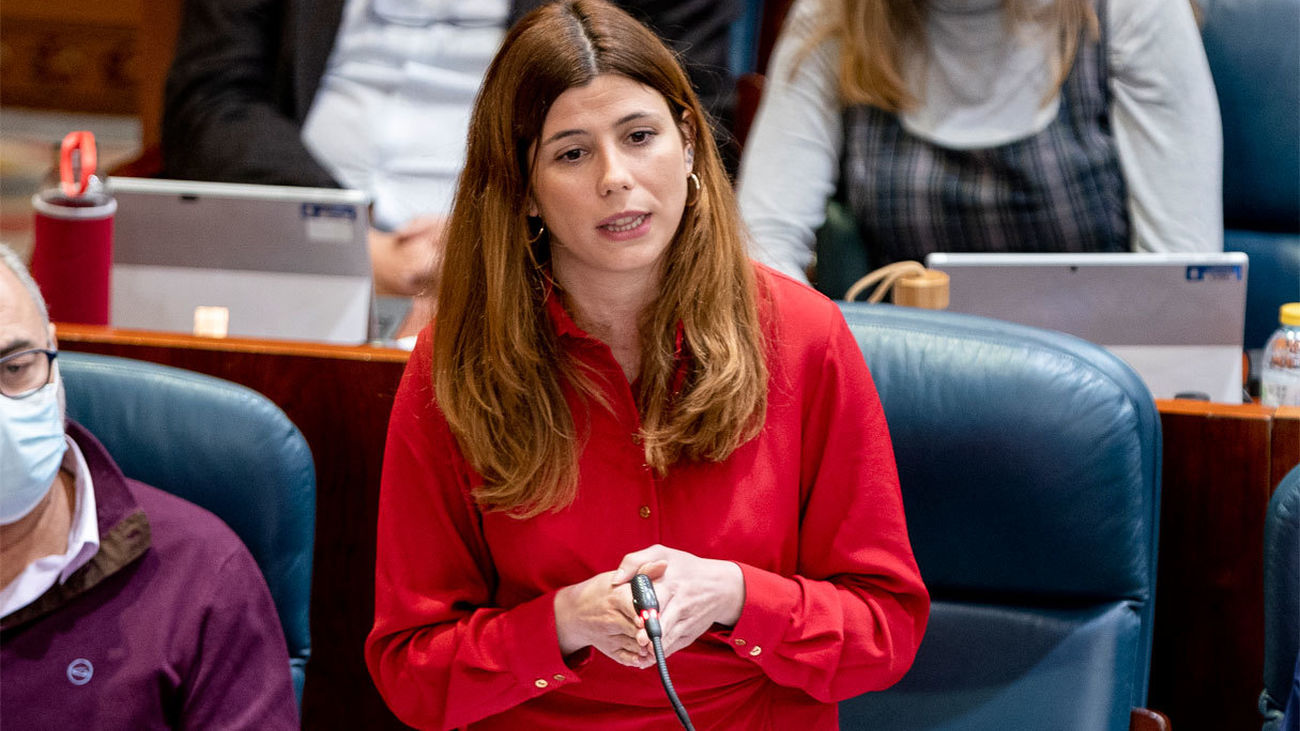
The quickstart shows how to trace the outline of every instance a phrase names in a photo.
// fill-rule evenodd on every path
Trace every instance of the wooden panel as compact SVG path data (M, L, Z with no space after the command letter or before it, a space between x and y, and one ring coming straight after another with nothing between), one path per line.
M0 104L75 111L130 114L136 111L136 83L134 74L135 34L134 28L74 22L54 22L36 19L12 18L6 14L0 29Z
M1144 708L1135 708L1131 711L1130 720L1130 731L1170 731L1171 727L1168 718L1161 713Z
M259 391L279 405L304 434L312 450L318 474L317 516L311 608L312 655L308 667L303 710L304 729L405 729L387 709L371 682L363 661L362 647L373 618L373 582L379 481L388 416L407 354L402 351L239 339L219 340L64 324L56 328L61 349L115 355L166 364L228 379Z
M150 4L150 11L141 19L135 49L134 77L136 85L135 110L141 121L141 139L142 149L147 152L160 146L165 80L170 67L180 26L183 0L156 0Z
M1269 459L1272 410L1252 405L1233 406L1159 401L1164 441L1163 482L1158 576L1149 707L1165 712L1178 729L1217 731L1258 727L1254 703L1260 690L1263 655L1262 600L1263 583L1262 568L1263 518L1270 490Z
M142 0L114 0L107 2L100 0L4 0L0 13L5 20L24 19L56 23L73 22L98 26L113 26L133 28L140 22Z
M141 0L117 0L97 3L89 0L6 0L0 7L0 104L78 112L96 112L138 115L141 122L143 150L159 144L165 78L173 55L184 0L153 0L143 13Z
M1273 424L1270 489L1274 489L1285 475L1300 463L1300 407L1291 406L1277 408Z

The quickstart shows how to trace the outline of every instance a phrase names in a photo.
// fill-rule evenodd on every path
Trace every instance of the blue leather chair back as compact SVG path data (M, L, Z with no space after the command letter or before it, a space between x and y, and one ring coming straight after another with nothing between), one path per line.
M1149 391L1129 367L1101 348L1071 336L978 317L881 305L842 303L841 308L864 353L882 399L893 440L912 545L933 602L931 620L913 668L895 687L841 703L842 729L1128 729L1130 709L1145 703L1149 670L1156 563L1161 443L1159 420Z
M1277 324L1278 308L1284 302L1300 301L1300 87L1295 78L1300 65L1300 0L1200 0L1204 15L1203 39L1220 103L1224 139L1223 182L1226 249L1246 252L1250 257L1245 343L1248 348L1260 348Z
M121 358L62 351L57 359L67 392L68 416L90 430L105 446L126 475L189 500L217 515L243 540L263 572L277 608L287 642L296 693L300 702L306 664L310 653L309 612L315 512L315 471L312 456L303 435L281 410L261 394L231 382L175 368Z
M1274 725L1279 721L1292 691L1300 648L1300 467L1296 467L1284 477L1271 498L1265 519L1264 564L1265 620L1264 688L1260 701L1260 710Z

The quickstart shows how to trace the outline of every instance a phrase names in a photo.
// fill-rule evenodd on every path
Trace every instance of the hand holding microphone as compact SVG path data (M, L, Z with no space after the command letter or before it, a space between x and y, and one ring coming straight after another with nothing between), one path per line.
M695 731L691 721L672 684L667 668L662 642L662 628L659 621L659 606L650 577L643 573L638 573L632 578L631 585L634 609L641 620L653 646L661 682L679 720L687 731Z
M654 663L648 640L640 641L629 589L626 580L613 581L614 572L604 572L579 583L562 588L556 593L554 606L557 636L562 654L569 655L585 647L590 647L622 665L646 669Z
M700 558L690 553L660 545L654 545L624 557L615 576L615 582L619 583L636 574L645 574L653 579L659 607L658 621L662 628L663 645L666 657L691 644L715 624L733 626L739 619L745 596L743 573L735 562ZM648 646L649 638L643 634L638 636L638 642Z
M690 645L714 624L733 625L739 620L745 597L743 574L734 562L701 558L684 551L656 545L624 556L617 571L604 573L557 591L555 601L556 626L561 652L567 655L589 645L622 665L644 668L656 664L666 692L683 727L694 731L690 719L673 689L665 659L679 649ZM646 648L654 650L652 659Z

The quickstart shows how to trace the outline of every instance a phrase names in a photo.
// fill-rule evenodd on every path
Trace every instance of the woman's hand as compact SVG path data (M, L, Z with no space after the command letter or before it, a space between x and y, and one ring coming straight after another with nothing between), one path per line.
M626 581L614 583L614 572L604 572L580 583L562 588L556 593L554 605L558 638L562 654L567 656L589 645L622 665L644 668L654 664L653 654L647 649L649 643L639 644L637 637L639 631L634 619L630 587Z
M659 545L655 545L624 557L613 579L620 584L627 582L637 573L643 573L652 579L658 604L665 656L691 644L715 623L730 626L738 621L744 604L745 592L743 575L739 566L733 562L701 558L689 553ZM639 616L636 620L638 629L636 640L644 648L650 645Z

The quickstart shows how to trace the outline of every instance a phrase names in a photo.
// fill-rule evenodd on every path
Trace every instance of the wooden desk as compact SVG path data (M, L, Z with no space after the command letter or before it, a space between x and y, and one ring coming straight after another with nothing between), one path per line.
M1268 500L1281 477L1300 460L1300 433L1294 413L1280 420L1274 410L1256 405L1226 405L1158 400L1164 444L1162 503L1155 622L1149 706L1167 714L1178 729L1246 729L1260 726L1255 702L1262 687L1263 649L1263 524Z
M1158 400L1164 437L1162 518L1155 629L1149 707L1165 712L1180 731L1256 728L1255 699L1262 685L1262 525L1267 499L1282 476L1300 461L1300 410ZM232 339L220 340L65 325L58 327L61 348L154 361L222 377L259 390L281 406L304 433L316 459L318 478L317 524L311 618L313 650L304 698L304 729L403 728L384 707L363 665L362 644L372 619L377 496L387 418L407 354L401 351Z
M1293 468L1300 463L1300 407L1279 407L1274 414L1271 444L1271 466L1270 473L1271 487L1275 488L1280 480Z

